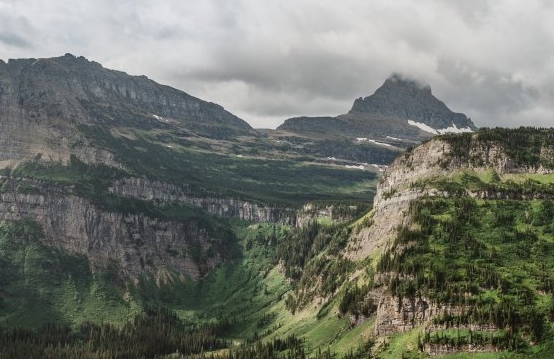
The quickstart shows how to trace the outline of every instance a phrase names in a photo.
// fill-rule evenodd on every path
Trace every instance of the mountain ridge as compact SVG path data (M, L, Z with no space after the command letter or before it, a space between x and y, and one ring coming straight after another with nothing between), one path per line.
M231 331L220 334L242 344L233 344L232 350L251 349L250 341L259 346L274 343L286 336L301 337L310 357L318 357L318 348L325 347L332 353L389 359L404 357L419 359L439 355L459 358L477 352L494 359L509 355L519 359L538 354L547 359L554 349L550 343L554 316L554 301L552 297L554 242L554 216L544 214L554 213L554 161L553 130L522 129L481 129L476 132L438 136L403 154L387 169L378 187L373 210L354 222L339 224L308 219L303 227L293 228L277 224L234 224L236 250L243 256L231 261L221 261L220 253L209 248L227 244L218 237L207 237L200 247L173 245L177 237L166 233L157 251L178 262L190 252L207 256L213 267L201 267L200 278L178 278L169 269L156 272L154 284L143 277L133 285L114 281L116 267L98 277L108 281L101 288L124 287L106 294L99 289L83 289L75 283L68 289L70 314L81 317L79 297L90 302L99 293L117 298L108 302L113 312L139 313L143 304L162 303L183 317L199 322L231 317ZM19 252L33 254L21 263L8 266L9 272L25 275L26 283L43 283L45 260L31 238L38 232L1 223L0 228L0 256L11 251L10 244L35 246ZM162 198L183 195L170 188L149 189L150 184L139 181L126 195ZM41 210L32 206L41 201L32 186L19 185L21 211ZM141 241L144 223L155 220L128 215L123 220L132 223ZM10 182L4 189L3 205L13 209L12 189L18 183ZM52 283L74 283L72 277L66 278L56 261L51 260L58 279ZM0 311L15 308L9 295L0 296ZM156 231L166 231L171 224L156 220ZM0 291L11 294L13 285ZM142 193L130 193L140 188L147 189ZM13 234L27 239L13 240ZM17 269L25 263L25 271Z
M14 96L14 86L1 87L2 128L17 134L16 124L45 142L23 156L12 150L9 133L0 149L5 158L20 160L0 170L0 356L17 357L65 357L89 351L91 357L107 357L117 351L124 357L184 357L184 347L156 336L159 332L146 325L139 345L129 345L130 323L143 323L148 319L181 327L178 333L210 323L225 323L209 333L211 344L199 345L192 354L221 358L230 354L248 359L272 353L270 359L341 358L423 358L440 355L459 358L470 352L481 352L488 358L541 356L552 357L554 325L554 129L482 129L469 133L439 135L401 153L402 147L420 140L402 141L391 133L341 140L289 133L276 138L224 127L228 132L203 133L202 127L187 127L184 119L166 116L172 109L155 112L122 99L142 98L131 86L114 87L106 79L104 90L83 103L56 91L47 88L42 78L29 96ZM398 155L378 180L367 161L377 158L375 148L387 149L389 145L396 150L381 154L383 163ZM61 88L75 87L63 64L45 62L46 74L60 70ZM351 130L365 116L357 112L325 120L338 121ZM429 97L431 90L414 82L404 89ZM384 103L379 119L385 127L390 109ZM350 153L361 161L322 157ZM31 65L32 61L12 63L15 72ZM419 127L403 122L403 131L422 131ZM23 88L33 89L37 82L23 79ZM57 333L52 326L40 326L53 321L64 327ZM107 341L94 339L101 325ZM39 329L32 331L10 329L20 326ZM86 61L69 56L59 61ZM14 106L13 98L22 99L21 107ZM371 212L364 204L373 200Z
M471 120L461 113L454 113L441 101L434 97L430 85L423 85L416 81L393 73L371 96L356 99L348 113L333 117L297 117L286 120L282 125L277 128L279 130L308 135L312 133L324 133L359 138L370 138L388 143L393 138L397 138L404 142L416 143L439 133L467 131L474 131L476 127Z
M179 90L155 83L143 76L129 76L123 72L110 70L84 58L67 54L57 58L12 60L0 64L0 220L8 227L27 222L40 229L38 239L43 243L77 255L87 256L92 271L99 271L111 260L120 267L119 274L126 279L154 275L159 271L172 270L185 278L199 279L225 258L236 239L229 229L228 221L263 222L295 224L298 212L307 201L315 200L338 201L337 183L359 203L371 194L371 189L360 185L370 183L376 179L376 171L352 171L343 166L318 162L318 158L281 150L282 145L267 141L242 120L215 104L195 98Z
M118 128L133 125L144 129L171 128L184 134L218 138L228 138L242 135L257 136L256 132L244 121L224 110L221 106L195 98L181 91L155 83L143 76L131 76L119 71L105 69L100 64L69 54L60 57L43 59L19 59L0 63L0 145L12 152L1 151L0 161L14 161L47 152L55 159L62 158L67 162L72 151L72 143L83 139L76 126L100 125L111 128Z
M355 101L349 114L358 113L380 113L386 116L398 116L405 115L409 120L422 123L434 129L444 129L453 126L461 129L466 128L474 131L476 128L470 119L461 113L454 113L441 101L436 98L432 93L431 86L420 84L419 82L401 76L397 74L394 74L387 79L381 87L376 90L374 94L363 99L360 98Z

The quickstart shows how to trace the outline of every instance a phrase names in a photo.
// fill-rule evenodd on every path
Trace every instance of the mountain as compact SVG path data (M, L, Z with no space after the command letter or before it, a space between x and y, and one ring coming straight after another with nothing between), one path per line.
M199 354L209 345L217 359L219 349L230 346L235 354L250 358L271 352L270 358L338 356L346 357L413 358L463 358L478 355L489 358L552 358L554 258L554 162L553 129L481 129L473 133L440 135L405 153L389 167L378 184L373 209L352 222L307 221L301 228L277 223L231 224L238 257L222 261L197 280L179 279L167 271L158 272L153 282L143 277L133 284L119 278L115 261L94 277L87 273L87 259L45 246L40 228L21 222L0 225L1 300L0 311L5 324L38 323L52 317L62 323L90 320L91 314L114 322L100 325L88 324L56 333L51 326L34 332L16 331L0 336L0 351L27 354L26 357L46 353L85 353L89 350L124 353L154 357L143 353L176 354L177 347L180 353ZM189 323L218 323L215 327L183 331ZM206 339L206 346L177 344L190 337ZM22 295L20 302L13 303L14 292ZM167 255L181 256L170 246ZM171 312L151 308L161 304ZM30 316L13 310L23 307ZM60 302L64 312L56 311Z
M339 196L341 201L355 200L361 206L373 189L357 186L376 180L376 171L354 171L342 166L318 162L316 158L283 152L279 144L269 142L242 120L215 104L195 98L181 91L155 83L143 76L130 76L124 73L103 68L100 64L68 54L57 58L12 60L0 63L0 219L10 231L23 228L32 231L42 244L86 257L92 271L101 270L111 261L117 265L120 277L135 278L171 270L184 277L199 279L215 266L236 254L234 233L223 222L231 218L253 222L296 223L297 212L307 200L338 201L337 183L352 188Z
M32 78L49 78L29 85L25 93L38 93L28 105L17 93L12 74L0 94L2 127L17 136L4 136L0 174L0 358L91 358L160 357L171 358L226 357L283 359L324 358L463 358L475 355L488 358L551 358L554 354L554 150L552 129L479 129L472 133L442 134L402 153L400 143L393 152L400 155L387 167L368 164L382 144L292 133L253 132L246 126L222 124L215 133L205 132L217 118L210 117L191 126L189 118L161 117L173 110L160 108L153 114L129 97L114 94L105 99L83 91L78 98L63 89L96 65L80 58L48 59L48 67ZM397 95L405 99L393 107L363 99L358 108L386 114L409 101L410 95ZM336 152L360 157L361 161L322 157L339 142ZM83 64L83 70L51 72L66 61ZM118 73L117 86L133 77ZM22 62L32 67L33 61L15 59L9 67Z
M395 118L403 118L429 127L438 133L453 133L461 131L474 131L476 128L470 119L461 113L454 113L442 102L433 96L430 85L422 85L414 80L403 78L398 75L393 75L372 95L363 99L359 98L354 103L348 115L373 116L379 116ZM434 133L426 127L420 125L427 132Z
M351 110L346 114L334 117L300 117L288 119L276 129L293 133L307 135L320 135L345 137L362 141L376 141L380 143L399 146L406 143L416 143L435 134L444 133L467 132L473 131L477 128L464 114L452 112L445 104L432 95L430 86L421 84L413 80L393 75L372 95L365 98L360 98L355 100Z
M0 161L14 161L33 156L39 153L67 161L71 152L85 160L94 160L94 155L101 162L107 160L94 150L82 145L79 152L71 149L72 143L81 139L77 127L82 126L100 126L106 129L121 128L132 126L146 130L172 130L184 136L202 136L212 138L226 138L244 135L256 135L255 131L244 121L224 110L221 106L195 98L181 91L155 83L143 76L130 76L124 73L103 68L100 64L68 54L55 58L10 60L6 63L0 60L0 144L4 149L0 154Z
M548 357L552 356L553 300L550 287L554 276L554 231L554 147L551 141L554 130L516 129L482 129L473 134L442 135L399 157L387 171L379 184L372 212L367 221L372 224L361 229L352 245L354 259L377 258L371 289L366 291L362 301L374 303L375 330L376 335L404 334L419 351L431 356L467 352L519 351L522 357Z

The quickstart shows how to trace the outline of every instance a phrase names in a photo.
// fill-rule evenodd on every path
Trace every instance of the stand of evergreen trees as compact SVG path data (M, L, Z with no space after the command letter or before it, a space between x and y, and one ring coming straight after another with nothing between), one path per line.
M264 342L256 338L238 347L229 348L229 344L225 337L232 323L226 320L216 323L195 326L185 323L169 310L161 308L147 310L119 328L109 323L96 324L85 322L77 330L66 326L49 324L39 329L28 329L16 328L0 330L0 358L19 359L39 358L43 359L139 359L162 358L217 359L331 359L337 357L328 350L318 349L309 356L306 351L304 340L293 335L284 339L278 338ZM351 353L343 359L353 359L357 357Z
M315 295L330 296L345 282L354 265L352 261L342 255L342 251L348 242L351 230L347 225L323 225L314 220L305 226L289 231L286 237L280 244L276 253L276 261L282 263L285 272L285 276L291 280L293 287L293 293L289 294L285 302L289 310L294 313L297 309L301 309L312 300Z
M554 169L554 154L546 155L542 152L544 148L552 150L554 142L554 129L548 128L521 127L517 129L499 128L481 128L475 133L453 134L442 135L441 138L449 143L452 148L450 156L461 161L465 162L469 161L472 165L483 165L481 157L472 157L470 154L472 148L489 148L493 145L500 146L516 166L531 168L537 168L542 165L545 168Z
M422 340L422 344L446 344L460 347L467 344L492 345L498 348L512 350L521 349L531 342L540 343L550 336L548 328L552 325L554 309L554 239L551 232L554 222L552 200L515 201L511 200L493 200L479 201L464 195L448 197L429 197L412 203L410 210L412 225L400 228L393 246L382 255L377 268L378 273L388 279L388 287L392 294L400 298L424 298L440 306L455 306L462 310L453 314L447 311L435 320L435 324L446 330L426 335ZM449 328L468 328L480 326L490 328L491 332L475 332L459 337L450 333Z
M108 359L154 358L174 353L180 353L186 355L199 354L205 351L210 351L227 347L227 342L223 338L223 334L229 329L230 321L224 320L219 323L207 324L197 327L188 324L181 320L172 311L162 308L148 309L132 321L125 323L121 328L108 323L97 324L85 322L78 329L74 330L66 326L54 325L47 325L39 329L30 329L14 328L0 331L0 358L16 359L21 358L50 358L54 359L75 358Z

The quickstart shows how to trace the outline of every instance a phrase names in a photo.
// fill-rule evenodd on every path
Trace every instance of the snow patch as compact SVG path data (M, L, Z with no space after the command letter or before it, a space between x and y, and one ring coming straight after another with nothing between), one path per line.
M375 141L376 140L369 139L368 141L377 145L385 146L390 147L392 147L392 145L386 143Z
M166 119L161 116L159 116L155 114L151 115L157 120L159 121L163 121L167 123L169 123L169 120Z
M398 138L390 136L386 136L386 138L398 141L403 141L399 138Z
M346 168L351 169L358 169L363 170L366 168L362 165L357 165L359 166L353 165L345 165Z
M455 124L453 122L452 126L445 128L446 129L437 130L440 134L449 133L455 133L474 132L469 128L457 128Z
M388 166L384 165L375 164L371 164L371 166L375 168L380 172L384 172L385 170Z
M416 122L411 120L408 120L408 124L419 128L420 129L426 132L434 134L439 134L436 130L429 126L423 123Z
M392 145L385 143L376 141L376 140L365 138L356 138L358 142L363 142L365 141L373 143L377 145L392 147Z
M453 122L451 126L443 129L434 129L431 127L423 123L416 122L411 120L408 120L408 124L417 127L426 132L434 134L457 133L469 132L473 132L470 127L462 128L457 128L457 127Z
M333 157L327 157L328 160L337 160L337 158Z
M237 157L242 158L245 156L238 154L240 155L236 155Z

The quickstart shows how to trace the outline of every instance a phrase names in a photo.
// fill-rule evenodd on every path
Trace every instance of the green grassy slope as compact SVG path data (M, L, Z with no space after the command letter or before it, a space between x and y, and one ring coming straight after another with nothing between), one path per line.
M166 283L160 284L153 278L144 277L135 283L121 281L115 268L108 266L104 272L92 274L85 259L42 247L37 240L42 234L32 223L3 223L0 228L0 327L39 326L50 318L77 328L83 320L111 321L118 326L153 307L162 306L194 326L225 322L230 324L218 337L226 339L225 349L211 354L237 353L245 347L267 350L263 345L294 337L295 358L304 355L321 358L333 353L346 359L363 358L425 358L425 351L446 348L454 352L440 358L548 358L554 356L554 188L552 174L499 174L490 169L477 172L470 170L457 171L443 177L430 177L412 185L439 189L440 193L414 201L410 208L411 223L399 229L397 238L379 257L372 255L361 261L354 261L344 253L356 227L372 225L369 215L351 224L314 223L300 229L274 224L253 224L237 221L221 221L206 215L205 223L229 232L237 252L199 281L188 280L168 271ZM15 169L21 175L52 179L60 183L72 183L87 196L110 209L134 208L158 216L178 215L173 219L186 220L196 212L189 208L148 208L148 203L130 203L105 195L106 185L94 171L104 171L101 167L80 171L72 166L84 166L76 161L68 167L50 172L32 164ZM424 299L435 305L461 309L453 312L444 311L430 322L406 332L378 338L375 333L377 302L373 302L370 291L380 291L397 298ZM224 173L238 177L240 172L260 181L272 176L273 167L262 170L263 161L189 151L175 167L206 165L206 173L214 176L203 189L219 187L223 181L215 174ZM549 168L549 163L540 156L550 132L536 146L531 132L526 140L535 155L526 158L523 151L513 151L519 165ZM324 195L343 180L325 176L308 178L303 170L298 171L302 181L294 191L302 192L313 179ZM461 157L465 156L469 137L465 135L447 137ZM289 185L278 175L275 183L270 181L268 198L274 199ZM174 150L160 151L157 145L139 142L161 157L161 163L169 163ZM127 161L128 168L156 168L154 158ZM242 194L257 194L263 187L240 188ZM354 177L345 188L351 192L362 178ZM469 344L485 352L468 354ZM118 177L118 171L106 175L109 181ZM284 194L283 203L296 200ZM162 165L153 177L165 171ZM123 142L123 148L136 142ZM297 166L287 160L283 164Z
M85 134L98 146L106 149L115 154L116 158L130 170L131 174L178 185L187 190L195 196L213 195L228 196L262 202L293 206L298 206L307 201L324 200L354 201L360 203L366 203L371 201L377 178L376 173L371 171L349 170L343 167L317 164L313 157L284 157L277 147L271 147L262 155L248 155L250 140L230 142L215 149L200 149L180 137L172 141L170 133L163 133L163 143L156 134L148 132L134 132L133 138L115 136L109 131L94 127L81 127Z
M410 211L413 221L410 226L402 229L390 250L383 255L378 266L378 272L389 276L389 289L393 295L403 297L425 297L435 303L463 308L460 314L447 313L434 319L434 323L443 329L426 331L419 340L419 346L449 345L455 350L462 350L469 344L519 352L523 355L546 355L552 351L551 342L554 335L554 298L552 294L554 279L554 202L550 175L535 175L532 181L525 175L509 175L505 181L496 175L466 171L451 176L432 180L433 186L448 191L449 195L424 198L412 203ZM486 191L491 199L474 199L465 194L468 189L475 193ZM482 357L498 357L491 354ZM493 193L501 193L500 198Z
M102 272L92 274L86 257L72 255L45 246L38 241L43 235L41 229L32 222L5 222L0 225L0 275L1 279L0 290L0 326L5 327L18 326L32 328L40 327L46 323L77 324L87 320L122 322L131 318L142 310L139 303L125 299L125 284L119 280L115 268L109 264Z

